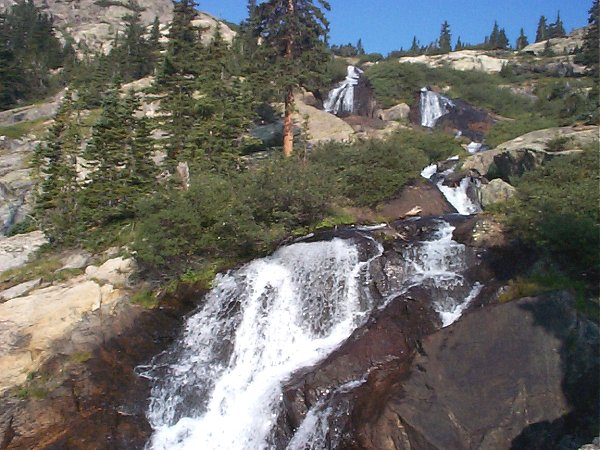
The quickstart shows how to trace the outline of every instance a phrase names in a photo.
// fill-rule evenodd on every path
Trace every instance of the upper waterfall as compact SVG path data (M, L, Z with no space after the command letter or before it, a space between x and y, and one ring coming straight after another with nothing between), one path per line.
M330 91L327 98L324 103L324 110L337 115L352 114L355 112L355 89L363 72L362 70L354 66L351 65L347 67L347 76L337 87Z
M421 126L431 128L435 127L437 120L449 112L449 107L453 107L454 103L446 97L436 92L430 90L425 87L421 89L420 100L420 108Z

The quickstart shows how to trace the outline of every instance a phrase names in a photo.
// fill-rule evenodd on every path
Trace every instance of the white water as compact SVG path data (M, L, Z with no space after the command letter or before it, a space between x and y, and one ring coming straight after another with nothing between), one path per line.
M453 107L454 103L448 98L426 88L421 88L420 101L421 126L431 128L435 127L438 119L449 112L449 107Z
M347 66L347 77L338 86L329 92L328 96L324 103L324 110L337 115L344 114L352 114L354 111L354 91L356 86L363 71L355 66Z
M479 188L479 180L473 180L469 177L464 177L456 187L448 186L444 184L444 177L453 173L454 167L441 173L439 179L436 183L436 186L448 201L457 211L460 215L471 215L481 211L480 205L474 202L468 195L468 189L474 185ZM437 164L433 164L424 168L421 172L421 176L427 179L431 179L437 172Z
M335 239L329 242L299 243L278 250L273 256L253 261L238 271L219 277L215 287L207 296L205 307L187 320L184 337L178 343L176 358L164 362L159 358L146 376L155 377L148 417L155 431L147 447L154 450L219 450L255 450L269 448L267 440L273 427L280 398L282 381L299 368L311 365L322 359L352 333L365 319L373 306L370 297L362 288L369 262L360 262L357 247L346 241Z

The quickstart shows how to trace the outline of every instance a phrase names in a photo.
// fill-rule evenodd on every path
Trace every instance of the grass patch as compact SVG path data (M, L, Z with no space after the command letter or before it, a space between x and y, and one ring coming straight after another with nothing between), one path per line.
M47 256L45 257L39 257L34 260L29 262L22 266L11 269L0 273L0 285L5 289L30 280L40 278L44 281L53 281L56 277L56 271L63 266L58 257Z
M141 306L147 309L152 309L159 305L159 300L150 289L142 289L134 294L131 299L131 303Z
M70 355L70 359L75 362L80 363L84 363L92 359L93 355L89 352L75 352Z
M17 391L16 395L19 399L24 400L33 398L34 399L44 399L48 397L49 391L45 388L34 386L30 386L28 387L22 387Z
M0 127L0 135L4 135L11 139L19 139L27 135L32 134L37 135L46 130L44 123L49 119L45 117L44 118L36 119L37 120L20 122L13 125L8 126Z

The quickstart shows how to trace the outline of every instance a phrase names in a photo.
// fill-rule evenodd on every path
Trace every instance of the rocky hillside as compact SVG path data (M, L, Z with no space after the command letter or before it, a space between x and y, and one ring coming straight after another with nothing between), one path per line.
M140 0L136 2L132 2L117 0L78 0L74 1L46 0L34 2L45 12L53 16L59 35L63 39L72 38L76 44L82 45L93 50L98 50L106 53L110 50L115 34L124 28L123 17L135 11L140 11L143 24L150 25L157 17L163 27L161 32L166 33L166 26L172 18L173 3L169 0ZM214 31L218 26L225 40L231 42L235 32L223 22L206 13L199 12L195 22L197 26L207 27ZM0 0L0 10L6 8L15 3L11 0Z

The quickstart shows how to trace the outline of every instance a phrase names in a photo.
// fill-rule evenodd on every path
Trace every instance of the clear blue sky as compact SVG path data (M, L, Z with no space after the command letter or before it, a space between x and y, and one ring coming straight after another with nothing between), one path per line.
M593 0L330 0L331 10L327 15L330 22L330 44L356 43L361 37L366 51L386 54L392 50L410 47L413 36L417 36L422 44L426 44L438 38L442 21L447 20L450 25L454 44L459 34L463 43L477 44L483 41L485 36L490 34L495 19L505 30L513 46L522 26L531 43L534 39L538 21L541 15L545 15L550 23L554 21L559 10L567 32L587 24L588 12ZM246 17L247 0L198 0L199 9L237 24Z

